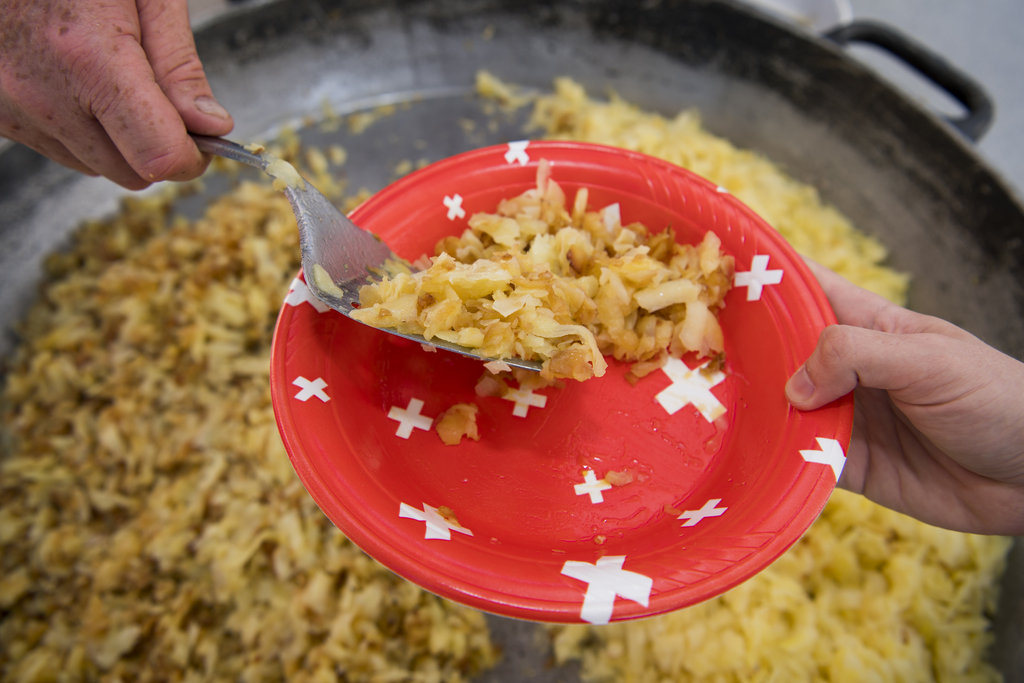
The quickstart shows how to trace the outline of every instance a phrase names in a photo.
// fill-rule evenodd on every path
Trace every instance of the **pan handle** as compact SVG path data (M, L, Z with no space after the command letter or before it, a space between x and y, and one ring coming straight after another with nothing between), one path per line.
M966 106L967 114L958 118L945 117L947 121L973 142L978 142L990 127L994 114L994 105L984 88L972 78L940 56L892 27L872 21L858 20L825 32L824 37L842 46L855 42L870 43L885 50L902 61Z

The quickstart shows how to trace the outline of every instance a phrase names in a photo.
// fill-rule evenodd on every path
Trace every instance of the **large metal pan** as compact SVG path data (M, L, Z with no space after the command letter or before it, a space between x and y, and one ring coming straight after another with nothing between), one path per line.
M471 135L452 122L480 117L478 106L467 100L477 69L488 69L506 80L546 89L554 76L570 75L598 94L611 87L628 100L668 114L696 106L710 131L767 155L797 178L817 186L824 197L892 250L891 265L911 273L910 307L951 320L1018 358L1024 357L1024 209L1012 192L979 157L968 137L981 135L992 113L982 91L942 61L883 27L856 25L832 36L838 42L864 40L877 43L918 67L966 104L968 115L953 124L921 108L847 56L837 42L812 36L741 6L715 0L464 0L326 0L305 2L299 0L239 8L198 33L197 42L218 98L236 115L236 138L264 137L279 126L319 112L325 100L339 113L390 102L418 102L361 135L346 138L348 179L354 187L380 188L392 179L394 164L403 159L436 159L483 144L521 137L521 119L511 117L494 131L479 125ZM62 240L80 219L111 211L120 192L108 182L77 176L17 146L0 152L0 325L6 331L31 301L41 256ZM999 645L993 659L1010 680L1022 680L1021 548L1016 544L997 625ZM492 623L511 658L490 680L519 680L537 650L528 645L533 626L497 619ZM12 340L4 334L0 355ZM310 142L322 142L312 128Z

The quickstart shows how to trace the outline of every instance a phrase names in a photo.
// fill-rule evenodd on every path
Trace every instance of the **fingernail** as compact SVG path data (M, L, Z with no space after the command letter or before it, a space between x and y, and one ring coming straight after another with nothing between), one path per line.
M815 387L808 374L805 366L801 366L795 374L787 381L786 390L787 398L792 402L797 403L801 403L805 402L811 398L815 391Z
M223 119L228 119L230 116L229 112L212 97L203 95L194 100L194 105L200 112Z

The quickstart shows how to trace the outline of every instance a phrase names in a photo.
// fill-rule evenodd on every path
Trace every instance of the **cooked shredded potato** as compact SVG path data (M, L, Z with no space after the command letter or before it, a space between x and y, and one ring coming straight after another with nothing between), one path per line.
M447 445L458 445L464 436L475 441L480 439L476 420L479 409L475 404L454 404L437 418L435 428L443 443Z
M305 190L305 181L292 164L285 160L274 156L266 151L261 154L268 162L265 172L274 178L273 184L273 188L282 192L287 188ZM317 169L314 165L314 170L319 170L323 173L323 169Z
M722 332L715 315L732 284L734 259L720 252L721 240L709 230L698 246L678 244L670 227L653 234L639 223L622 226L617 203L598 211L588 210L588 191L579 189L570 208L546 161L538 163L537 187L500 203L495 213L475 213L462 237L448 237L437 243L437 255L425 272L403 273L360 288L360 308L350 316L370 325L438 338L472 348L483 357L543 360L543 377L585 380L605 373L604 353L623 361L663 363L669 352L677 356L693 351L702 356L724 353Z
M212 206L200 222L169 221L166 203L159 199L129 199L114 221L90 224L80 231L70 252L51 257L44 295L24 324L22 342L11 360L3 392L0 490L0 679L12 681L337 681L460 681L496 660L482 614L438 598L399 578L355 548L319 511L294 474L276 429L268 385L270 342L276 312L299 265L298 235L288 200L268 187L244 184Z
M479 95L497 102L505 108L515 109L529 103L533 98L516 85L507 83L497 78L488 72L480 70L476 76L476 88Z

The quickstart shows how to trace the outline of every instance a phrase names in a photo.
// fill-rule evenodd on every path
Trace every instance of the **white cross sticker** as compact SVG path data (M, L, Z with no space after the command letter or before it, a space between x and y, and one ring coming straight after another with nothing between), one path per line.
M748 287L747 301L759 301L764 285L775 285L781 283L784 270L768 270L769 255L755 255L752 260L751 271L739 272L735 273L734 283L736 287Z
M300 387L301 391L294 397L304 403L311 397L315 396L325 403L331 399L323 390L327 385L325 381L320 377L312 381L300 376L293 381L293 385Z
M721 508L715 507L720 503L722 499L713 499L707 501L701 509L693 511L689 510L683 512L677 519L688 519L682 526L685 527L692 527L705 518L721 516L728 508L723 507Z
M727 377L720 371L714 371L709 378L701 370L708 362L691 371L681 359L670 357L662 369L673 383L658 394L655 398L671 416L688 404L692 404L709 423L728 412L718 399L710 390L722 382Z
M320 313L327 311L330 307L318 299L312 293L304 282L298 278L294 278L289 291L284 299L284 303L291 306L298 306L304 302L309 303Z
M444 205L448 208L447 217L450 220L454 220L457 218L462 218L466 215L466 211L461 207L463 199L459 194L456 194L452 197L445 196L443 200Z
M562 574L589 584L584 598L580 616L582 620L592 624L608 624L611 619L615 597L619 596L633 601L647 607L654 580L639 573L622 570L625 556L608 556L600 558L595 564L575 561L566 561L561 571Z
M434 419L420 414L424 404L422 400L411 398L407 409L402 409L396 406L391 406L387 418L401 422L396 434L399 437L405 439L409 438L414 428L425 430L430 430Z
M839 442L833 439L816 437L816 440L821 450L801 450L800 454L806 462L822 464L830 466L835 474L836 481L838 482L846 461L843 449Z
M517 161L520 165L524 166L531 160L525 150L529 144L529 140L521 140L508 143L508 150L504 156L507 163L511 164Z
M407 518L425 522L425 539L451 540L451 530L465 535L474 536L471 530L460 526L451 524L438 513L437 509L424 503L422 511L412 507L402 502L400 506L399 517Z
M512 415L519 417L526 418L530 407L544 408L546 404L546 396L534 393L533 390L509 389L502 398L516 403Z
M574 487L576 495L589 495L592 503L595 504L603 502L603 496L601 492L612 488L612 485L605 480L597 480L594 470L587 470L584 478L586 483L580 484L576 484Z

